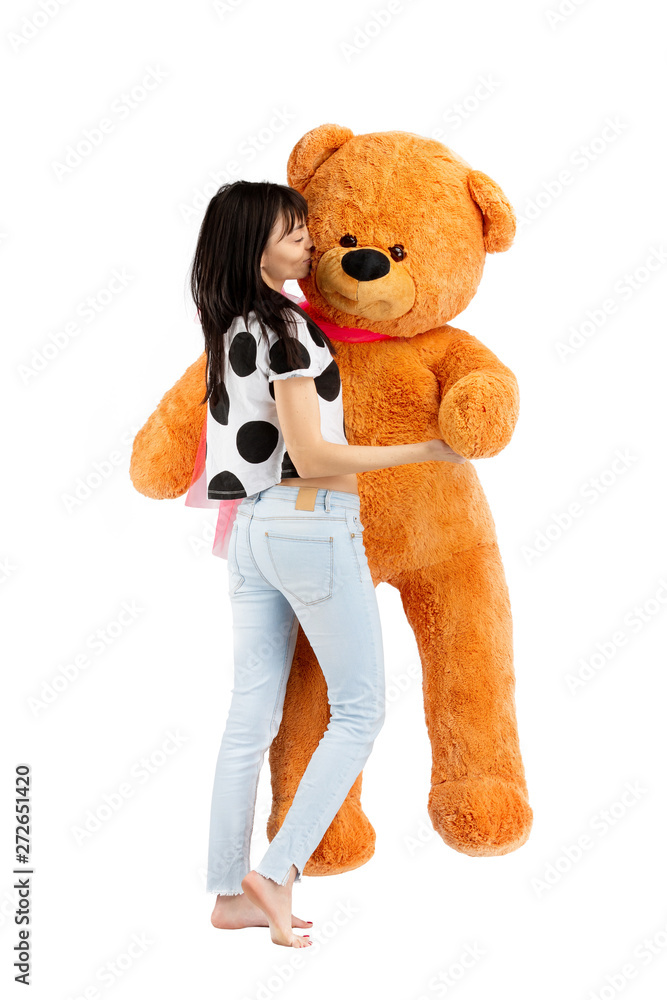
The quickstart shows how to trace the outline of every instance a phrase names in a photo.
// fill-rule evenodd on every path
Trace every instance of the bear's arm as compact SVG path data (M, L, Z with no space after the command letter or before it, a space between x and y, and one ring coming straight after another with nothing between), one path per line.
M181 496L188 490L194 470L196 456L207 407L200 403L206 392L206 353L204 352L185 372L173 387L165 393L158 405L134 439L130 463L130 477L135 488L145 496L160 499L169 499Z
M469 459L495 456L508 444L512 436L519 412L519 393L517 380L513 373L493 352L466 331L450 328L439 357L430 367L440 382L441 399L438 420L443 439L458 453Z

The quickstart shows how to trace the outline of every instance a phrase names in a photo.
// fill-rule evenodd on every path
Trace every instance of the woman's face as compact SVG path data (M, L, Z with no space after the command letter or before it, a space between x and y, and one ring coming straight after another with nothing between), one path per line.
M314 244L311 239L305 221L301 223L297 222L294 229L280 238L284 223L283 218L279 216L273 227L260 263L263 280L279 292L286 280L304 278L311 272L311 255Z

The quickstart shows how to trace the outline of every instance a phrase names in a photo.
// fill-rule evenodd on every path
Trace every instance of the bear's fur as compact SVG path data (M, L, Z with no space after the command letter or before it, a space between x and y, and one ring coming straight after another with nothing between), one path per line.
M313 318L387 334L392 338L359 343L336 341L336 360L342 377L346 435L352 446L411 443L440 437L467 460L496 456L510 441L519 412L519 393L514 375L481 341L449 323L470 303L480 282L487 253L509 249L515 233L515 214L498 184L437 141L401 131L355 135L347 128L327 123L303 135L290 154L286 181L308 199L308 229L315 245L310 276L299 281ZM511 607L493 519L473 464L438 462L397 466L357 474L364 542L374 584L385 581L398 589L421 656L426 724L433 752L428 812L434 828L448 845L469 856L504 855L527 841L532 820L516 724ZM203 353L164 397L134 441L130 473L135 487L148 497L179 497L189 488L206 409L199 404L205 393L205 357ZM274 805L266 828L270 840L278 832L308 762L329 720L326 683L308 641L300 627L280 727L269 753ZM360 807L361 773L303 872L308 875L335 874L359 867L374 855L375 831ZM372 250L382 276L354 278L340 263L351 250L346 235L356 236L356 249Z

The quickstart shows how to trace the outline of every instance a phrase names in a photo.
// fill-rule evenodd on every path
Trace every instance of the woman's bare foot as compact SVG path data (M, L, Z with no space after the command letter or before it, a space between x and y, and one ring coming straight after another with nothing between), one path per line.
M296 865L291 866L288 883L283 886L253 870L245 876L241 883L243 889L252 902L262 910L268 919L271 939L273 943L290 947L305 947L312 944L308 937L295 935L291 929L291 916L292 886L297 873Z
M239 929L247 927L270 927L266 914L244 893L234 895L217 895L213 911L211 915L211 922L217 929ZM292 926L303 928L308 928L312 926L312 921L306 921L291 914Z

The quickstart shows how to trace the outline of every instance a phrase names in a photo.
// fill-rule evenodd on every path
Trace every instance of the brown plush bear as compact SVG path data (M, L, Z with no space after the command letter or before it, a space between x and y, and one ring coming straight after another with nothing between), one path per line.
M476 338L448 323L471 302L481 279L486 253L508 250L515 233L515 214L498 184L437 141L400 131L354 135L348 128L328 123L307 133L291 151L286 181L308 199L308 229L315 245L311 275L298 282L309 304L303 307L334 337L336 327L370 330L387 336L360 342L347 338L335 343L343 390L346 436L351 445L384 445L423 441L439 436L469 460L495 456L509 443L518 416L519 396L515 375ZM511 609L493 518L472 463L433 462L392 467L358 474L361 519L365 527L364 543L374 583L385 581L398 589L421 655L426 722L432 747L432 784L427 809L434 828L448 845L469 856L503 855L526 842L533 822L516 727ZM205 357L203 353L166 395L135 439L130 472L135 487L148 497L182 497L190 484L205 413ZM300 627L279 730L269 752L274 803L266 831L270 840L278 832L308 762L326 728L329 715L326 684L306 636ZM332 874L354 869L372 858L376 833L360 807L361 773L303 872L308 875Z

